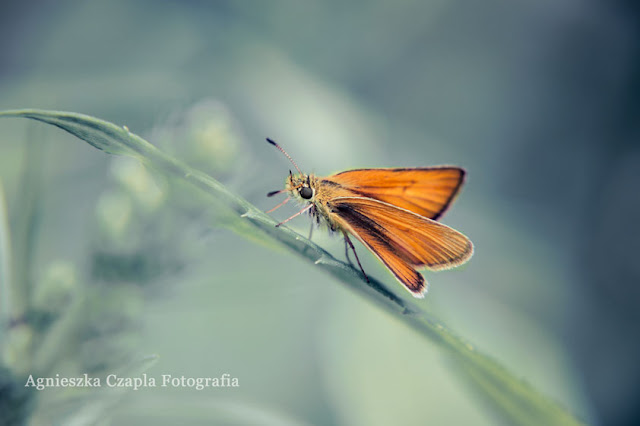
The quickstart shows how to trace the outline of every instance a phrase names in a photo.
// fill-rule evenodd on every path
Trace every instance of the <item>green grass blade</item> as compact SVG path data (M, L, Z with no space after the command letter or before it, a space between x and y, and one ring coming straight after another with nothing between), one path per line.
M228 206L230 214L225 217L225 225L241 235L266 242L276 242L312 262L345 285L382 308L448 352L457 363L458 369L484 399L488 401L507 422L518 424L570 425L581 424L572 414L505 369L493 359L474 350L472 346L452 332L436 318L427 314L415 304L406 300L380 281L373 278L367 283L359 271L340 261L317 245L287 228L275 228L275 221L242 198L230 192L221 184L206 174L194 169L167 155L127 129L89 116L74 113L38 110L0 111L0 117L25 117L51 124L69 132L97 148L109 153L132 156L165 174L182 179L209 194L212 202Z
M9 228L7 207L2 182L0 179L0 296L0 354L3 353L3 346L6 341L5 334L7 325L11 322L11 313L10 309L11 303L11 294L10 290L11 270L10 233Z

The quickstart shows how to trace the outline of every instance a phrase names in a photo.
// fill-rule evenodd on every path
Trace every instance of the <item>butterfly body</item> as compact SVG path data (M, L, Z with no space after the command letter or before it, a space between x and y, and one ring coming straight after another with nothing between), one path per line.
M461 233L436 221L441 217L457 195L464 181L465 173L463 169L453 166L440 166L436 167L379 169L357 169L339 173L326 177L318 177L312 174L289 174L283 191L274 191L268 195L286 192L290 195L281 205L291 198L306 203L306 207L283 223L306 211L319 223L325 223L330 230L342 233L346 242L352 249L362 269L349 235L353 236L378 257L402 284L416 297L423 297L427 287L425 279L417 270L422 269L438 270L447 269L463 264L472 256L473 246L470 240ZM284 152L278 145L269 141Z

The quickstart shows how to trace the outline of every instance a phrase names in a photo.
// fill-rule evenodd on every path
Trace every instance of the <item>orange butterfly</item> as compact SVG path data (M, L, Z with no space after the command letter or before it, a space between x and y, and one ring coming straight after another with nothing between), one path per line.
M281 225L305 212L309 212L319 225L323 221L333 231L339 231L344 235L346 256L350 263L348 251L350 247L364 276L368 280L359 260L353 244L349 238L350 233L376 255L404 286L416 297L424 297L427 287L424 277L416 270L422 268L433 270L448 269L465 263L473 254L473 245L465 235L436 221L446 210L458 193L464 181L465 171L459 167L447 166L416 168L374 169L359 169L347 171L322 178L302 173L291 157L275 142L267 138L269 142L278 148L293 164L299 173L294 175L290 172L283 190L269 192L268 197L285 192L290 195L281 203L266 213L271 212L293 199L308 203L305 208L276 226Z

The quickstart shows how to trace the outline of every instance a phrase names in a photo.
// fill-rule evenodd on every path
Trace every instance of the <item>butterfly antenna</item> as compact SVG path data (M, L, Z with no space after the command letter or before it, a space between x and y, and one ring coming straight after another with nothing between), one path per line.
M274 141L270 138L266 138L267 141L281 151L291 162L295 167L300 174L303 174L298 166L288 153Z

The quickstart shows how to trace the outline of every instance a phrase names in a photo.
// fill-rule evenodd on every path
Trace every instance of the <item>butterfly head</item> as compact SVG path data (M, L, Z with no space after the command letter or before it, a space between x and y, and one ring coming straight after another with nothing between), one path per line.
M295 162L284 149L271 139L267 138L266 140L284 154L291 162L295 167L298 173L294 175L290 169L286 182L284 190L277 191L273 191L267 194L269 197L285 191L289 193L290 197L304 202L315 203L316 189L317 188L316 179L313 175L304 174Z
M290 172L286 182L286 189L293 198L305 201L313 202L315 194L315 179L313 179L311 175L307 175L300 173L295 175Z

